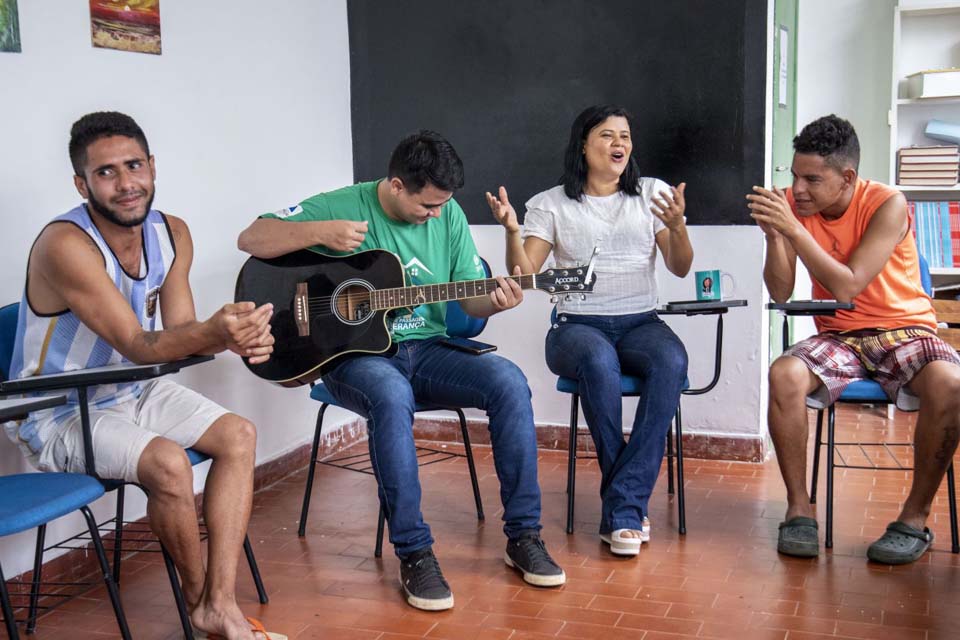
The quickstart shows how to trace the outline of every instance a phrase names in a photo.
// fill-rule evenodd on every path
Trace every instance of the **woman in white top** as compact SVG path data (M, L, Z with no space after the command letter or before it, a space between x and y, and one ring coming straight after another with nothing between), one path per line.
M582 300L577 296L557 304L557 317L546 337L546 362L554 374L578 379L582 405L598 454L602 475L601 494L603 506L599 534L617 555L636 555L649 533L643 526L650 494L656 482L664 452L665 438L686 380L687 356L681 341L657 315L656 255L659 250L669 271L682 278L688 273L693 255L685 223L684 182L674 188L657 179L641 177L633 151L627 110L610 104L587 108L574 121L566 153L562 183L529 199L522 231L504 186L486 198L495 218L506 228L507 268L521 267L523 273L537 273L552 251L558 267L587 263L595 246L599 246L594 292ZM629 441L623 442L620 372L642 379L641 393Z

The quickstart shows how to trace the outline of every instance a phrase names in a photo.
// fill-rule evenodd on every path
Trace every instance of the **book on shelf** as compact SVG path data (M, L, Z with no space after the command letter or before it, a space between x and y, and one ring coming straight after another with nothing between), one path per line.
M956 156L960 155L960 146L956 145L930 145L926 146L918 145L914 145L899 149L898 153L901 158L915 156Z
M960 267L960 202L909 201L908 206L908 213L915 236L918 249L931 268L945 268Z
M928 165L947 165L952 168L960 165L960 154L956 155L950 156L901 156L898 158L900 166L909 167L924 168Z
M898 180L897 184L901 186L920 186L943 187L952 187L957 185L957 174L953 174L953 177L949 179L945 178L918 178L902 177Z
M912 170L900 169L900 178L936 178L950 180L956 182L958 174L957 167L952 170L942 171L922 170L914 171Z
M952 68L946 69L921 71L907 76L907 97L915 98L947 97L960 95L960 69Z
M960 167L960 157L958 160L953 162L912 163L899 162L899 172L925 172L932 171L936 172L947 171L957 171Z

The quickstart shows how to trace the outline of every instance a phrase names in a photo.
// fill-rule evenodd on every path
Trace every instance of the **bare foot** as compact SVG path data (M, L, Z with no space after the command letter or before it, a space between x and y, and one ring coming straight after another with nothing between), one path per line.
M208 635L216 634L230 640L266 640L262 634L252 632L250 623L246 620L235 601L224 601L214 605L208 600L203 600L190 614L191 623L196 630L204 632Z
M641 538L641 531L637 530L633 530L625 529L620 532L620 538L634 538L638 539Z

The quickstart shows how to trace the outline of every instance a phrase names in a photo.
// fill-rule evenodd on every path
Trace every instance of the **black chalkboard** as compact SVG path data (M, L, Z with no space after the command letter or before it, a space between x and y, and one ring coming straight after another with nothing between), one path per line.
M529 196L556 185L562 172L562 157L573 118L588 105L607 102L625 105L634 115L634 152L643 174L661 178L672 184L687 181L687 217L690 224L749 224L743 196L763 180L767 1L761 0L484 0L472 3L443 0L349 0L348 5L351 64L352 125L355 180L383 177L391 150L402 136L421 128L435 129L451 141L465 163L466 185L456 196L473 224L493 223L482 193L505 184L520 215Z

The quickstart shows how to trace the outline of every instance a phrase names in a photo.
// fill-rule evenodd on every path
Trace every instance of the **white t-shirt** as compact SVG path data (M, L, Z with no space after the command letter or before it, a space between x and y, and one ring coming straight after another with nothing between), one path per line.
M584 194L582 203L568 198L561 185L535 195L527 202L522 237L538 237L552 244L556 266L563 267L587 264L596 245L599 249L595 264L595 289L582 301L574 294L569 302L562 296L556 309L562 313L597 315L620 315L645 312L656 308L658 299L656 276L656 234L667 227L651 212L651 200L661 192L670 193L669 185L658 179L645 177L639 180L639 196L629 196L620 191L610 196L597 197Z

